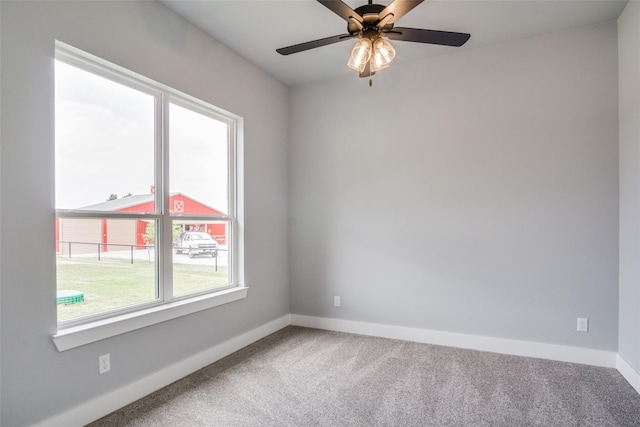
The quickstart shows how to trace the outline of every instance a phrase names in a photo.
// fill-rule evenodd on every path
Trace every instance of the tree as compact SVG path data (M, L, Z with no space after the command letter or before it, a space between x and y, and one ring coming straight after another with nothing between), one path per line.
M116 200L118 198L117 194L113 193L112 193L107 200L107 201Z
M148 221L145 232L142 236L143 241L148 245L153 245L155 242L155 221ZM178 239L181 233L182 233L182 229L180 225L173 224L172 236L174 240Z
M149 221L146 228L145 233L142 237L145 244L149 245L153 245L155 242L155 221Z

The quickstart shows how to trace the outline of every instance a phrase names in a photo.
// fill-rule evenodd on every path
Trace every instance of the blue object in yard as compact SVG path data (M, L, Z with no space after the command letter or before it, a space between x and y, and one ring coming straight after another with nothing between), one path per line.
M62 290L57 292L57 304L72 304L79 303L84 301L84 295L82 292L71 290Z

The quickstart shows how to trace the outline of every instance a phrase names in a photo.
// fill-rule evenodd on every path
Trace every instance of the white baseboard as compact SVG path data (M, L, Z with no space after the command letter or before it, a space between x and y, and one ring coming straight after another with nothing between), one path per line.
M613 368L616 368L616 353L607 351L517 340L488 337L405 327L328 318L315 317L291 314L291 325L373 336L470 349L506 354L539 358Z
M40 422L35 426L44 427L62 427L83 426L143 397L241 349L285 327L290 324L290 316L286 315L270 322L179 362L149 376L92 400Z
M632 367L618 354L616 357L616 368L638 393L640 394L640 374Z
M281 317L184 360L142 379L56 415L37 424L38 427L63 427L83 426L108 414L237 351L291 324L292 325L372 336L493 352L599 366L617 369L630 384L640 393L640 374L631 367L622 357L613 352L550 344L463 334L372 323L290 314Z

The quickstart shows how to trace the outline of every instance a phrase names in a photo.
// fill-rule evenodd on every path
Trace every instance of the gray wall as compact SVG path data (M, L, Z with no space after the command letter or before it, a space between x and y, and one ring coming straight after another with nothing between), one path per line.
M620 292L619 315L619 355L638 372L640 372L640 196L640 52L638 48L640 37L640 2L630 1L618 21L619 37L619 79L620 163Z
M374 79L373 89L357 77L294 88L289 95L283 86L155 2L1 2L0 233L1 425L28 425L139 379L286 313L322 316L617 351L619 322L620 353L637 371L640 367L640 273L637 266L640 238L638 185L640 60L635 43L640 20L637 3L631 2L620 21L620 183L620 315L618 319L618 129L617 42L615 22L390 67ZM49 337L56 329L53 242L53 100L52 57L56 38L240 115L246 118L246 275L251 287L247 299L58 354ZM108 376L97 375L97 356L110 352L113 369ZM578 315L591 318L589 334L574 332ZM340 309L332 306L334 294L343 297ZM290 250L287 255L287 214Z
M374 78L372 88L354 75L346 79L295 88L291 97L290 184L290 276L292 313L617 351L618 310L618 190L617 35L615 21L565 32L510 42L408 64L395 64ZM576 333L576 317L590 318L590 333ZM342 296L342 307L333 307L333 295Z
M286 88L156 2L2 2L1 20L2 104L0 168L0 229L2 244L0 256L1 308L2 412L0 424L8 426L28 425L127 384L274 319L289 313L287 262L287 189L286 160L288 93ZM65 42L237 114L245 117L245 197L246 277L251 287L246 299L61 353L57 352L49 336L56 331L53 183L53 58L55 38ZM97 356L110 352L112 369L109 375L97 375Z

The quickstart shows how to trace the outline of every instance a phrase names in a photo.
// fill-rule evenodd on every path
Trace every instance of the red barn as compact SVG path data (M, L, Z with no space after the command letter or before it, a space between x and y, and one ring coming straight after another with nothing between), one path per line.
M57 218L56 223L56 248L59 253L66 254L71 250L75 253L89 253L96 252L99 245L101 251L130 249L132 245L143 247L147 244L147 229L151 221L126 219L95 219ZM114 211L121 212L150 213L154 212L154 194L128 196L81 208L78 210L97 211ZM169 204L170 212L199 215L222 215L223 213L181 193L170 194ZM179 226L182 231L195 230L207 232L221 244L226 244L226 223L199 223L187 220L179 221L174 220L174 224Z

